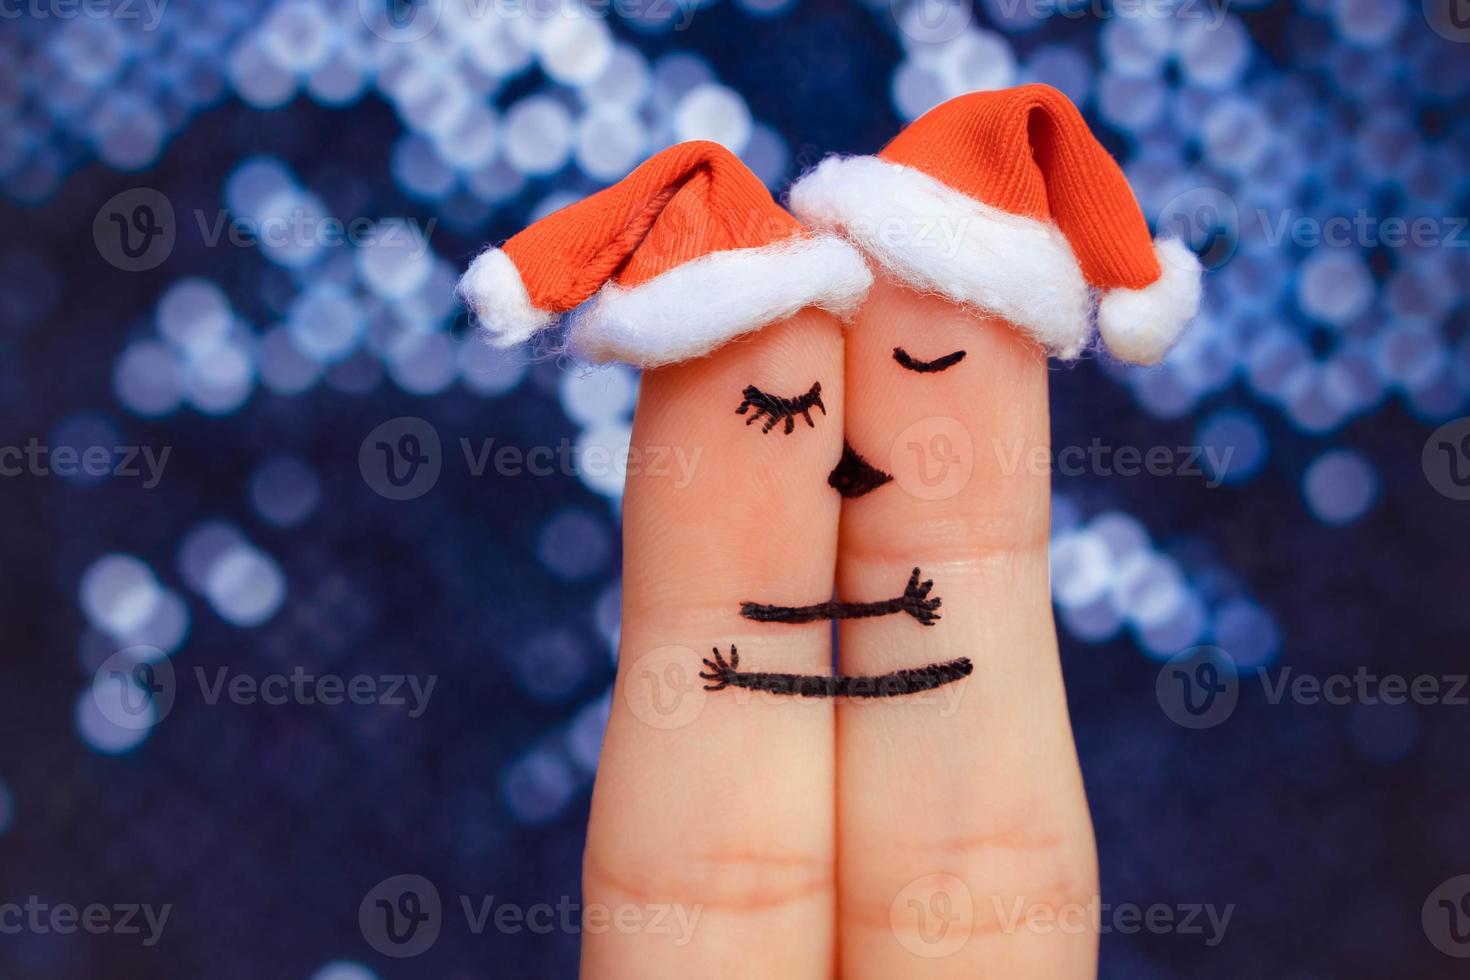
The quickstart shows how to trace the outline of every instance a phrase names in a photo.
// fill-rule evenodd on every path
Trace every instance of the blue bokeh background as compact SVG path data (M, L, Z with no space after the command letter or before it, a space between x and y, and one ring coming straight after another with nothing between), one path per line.
M1105 902L1235 907L1222 943L1177 933L1105 936L1102 974L1110 978L1463 976L1421 913L1432 891L1470 869L1469 706L1274 701L1263 678L1371 673L1442 678L1466 672L1469 505L1454 478L1470 461L1455 421L1470 405L1470 11L1463 0L861 2L857 0L627 0L615 4L333 0L26 1L0 20L0 503L5 517L0 602L9 652L0 661L0 903L170 905L161 939L26 929L0 934L0 977L385 978L572 975L576 932L474 934L451 915L429 951L399 960L374 951L358 922L359 903L385 877L422 874L454 912L461 895L527 905L578 901L580 852L618 638L619 475L600 466L558 464L548 476L475 471L479 452L547 446L574 460L626 444L638 377L480 346L451 293L477 248L623 175L652 151L687 137L724 141L777 192L828 152L871 152L930 105L966 91L1044 80L1071 94L1127 170L1156 230L1185 237L1211 268L1202 320L1161 368L1136 370L1093 357L1054 372L1055 445L1178 449L1203 458L1202 472L1149 477L1096 465L1056 475L1053 581L1073 717L1099 838ZM195 673L259 678L302 670L314 676L436 678L427 706L209 703ZM1238 703L1219 723L1191 729L1156 682L1172 657L1209 644ZM386 481L372 445L412 430L439 472L406 492Z

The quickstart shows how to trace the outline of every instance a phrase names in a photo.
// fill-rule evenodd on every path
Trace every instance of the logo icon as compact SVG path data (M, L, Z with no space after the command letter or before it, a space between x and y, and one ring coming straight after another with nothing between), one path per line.
M1470 415L1446 423L1430 435L1423 448L1421 464L1429 483L1442 495L1455 500L1470 500Z
M1446 955L1457 958L1470 958L1470 873L1449 879L1436 888L1427 898L1421 912L1422 925L1426 936L1435 947Z
M890 926L899 944L914 955L926 958L943 958L957 952L969 938L974 926L974 911L973 898L966 884L959 878L946 874L932 874L915 879L899 892L890 906Z
M357 0L358 13L362 21L374 35L386 41L398 43L413 43L429 35L438 25L442 12L443 0Z
M105 202L94 217L93 228L94 243L103 259L124 272L139 272L153 269L165 261L172 252L176 239L176 224L174 210L168 198L154 188L140 187L122 191Z
M928 44L940 44L955 39L965 32L973 17L971 4L960 0L890 0L890 12L899 31L911 40Z
M1425 20L1433 31L1448 40L1459 43L1470 43L1470 0L1422 0L1422 7Z
M171 662L164 652L156 647L141 645L122 649L109 656L94 672L91 689L93 699L103 717L119 728L131 730L149 729L162 721L173 708L177 689L175 673Z
M437 941L442 925L442 913L440 897L433 883L421 875L401 874L383 880L368 892L360 904L358 916L361 932L371 947L386 956L404 958L416 956L426 951Z
M1197 730L1215 727L1229 718L1235 709L1239 694L1239 682L1234 661L1225 650L1211 646L1198 646L1183 651L1165 663L1156 680L1156 696L1161 707L1170 720L1183 727Z
M359 468L368 486L383 497L394 500L406 500L420 497L434 487L440 475L442 464L441 444L436 429L423 418L404 416L384 422L372 430L362 442L359 453Z
M968 431L958 420L947 417L930 417L906 427L895 440L890 450L889 467L899 485L914 497L931 501L951 498L963 490L973 474L974 464L973 442Z
M1208 269L1218 268L1231 258L1237 247L1240 228L1239 211L1233 199L1223 191L1214 187L1195 187L1176 195L1163 205L1158 214L1156 226L1161 236L1178 238L1199 256L1201 264Z
M624 669L620 680L624 698L635 717L656 729L669 730L681 728L693 722L703 710L707 696L703 680L697 677L699 658L693 649L675 645L657 648L643 655Z

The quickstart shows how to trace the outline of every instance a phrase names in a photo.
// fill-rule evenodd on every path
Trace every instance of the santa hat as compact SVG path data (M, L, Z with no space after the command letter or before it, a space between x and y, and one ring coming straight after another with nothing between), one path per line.
M894 276L909 285L1000 316L1023 329L1059 357L1075 358L1089 341L1093 289L1100 294L1096 319L1101 334L1114 356L1148 365L1161 359L1199 309L1201 268L1194 254L1179 240L1154 241L1121 170L1092 134L1077 108L1060 91L1035 83L1007 90L967 94L942 104L907 127L875 157L829 158L796 184L791 193L792 210L811 226L841 230Z
M570 322L569 339L573 352L595 362L619 360L648 368L702 355L730 340L814 305L845 317L856 310L872 282L863 256L837 235L811 233L773 201L765 186L730 151L712 142L680 143L652 157L620 182L548 216L474 259L458 288L493 343L504 347L525 341L583 303Z

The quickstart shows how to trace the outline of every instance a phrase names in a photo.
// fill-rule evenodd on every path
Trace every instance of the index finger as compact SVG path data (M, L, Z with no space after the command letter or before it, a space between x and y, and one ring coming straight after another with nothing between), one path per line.
M830 628L824 623L772 626L741 615L742 601L806 602L830 596L840 498L824 482L840 452L843 404L840 326L828 314L810 310L702 360L648 372L640 393L632 443L642 459L663 448L697 460L687 485L648 473L630 474L624 508L623 628L616 689L595 786L584 868L586 907L663 906L690 924L686 935L609 931L584 935L583 974L599 977L773 976L811 978L830 976L833 917L833 726L831 702L750 693L715 680L706 660L753 671L816 675L831 669ZM736 414L749 386L780 397L799 396L819 384L822 408L805 415Z

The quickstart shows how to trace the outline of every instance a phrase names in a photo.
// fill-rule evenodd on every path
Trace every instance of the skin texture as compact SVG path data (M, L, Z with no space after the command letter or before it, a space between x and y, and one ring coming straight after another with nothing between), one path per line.
M1025 464L1037 447L1050 447L1045 354L1004 323L880 281L846 336L846 384L851 393L844 418L850 444L896 478L871 494L843 502L838 567L839 593L864 594L918 563L944 597L944 620L930 630L902 617L843 622L839 639L843 673L874 673L968 656L976 663L972 677L923 700L838 704L838 935L840 975L847 978L933 977L1078 978L1096 975L1096 933L1009 929L1016 902L1056 912L1092 901L1098 885L1091 827L1065 703L1048 583L1049 479L1045 471ZM964 361L940 373L916 374L896 364L891 351L901 345L922 360L966 350Z
M690 485L679 488L675 475L630 474L624 501L623 621L618 678L594 792L584 867L584 903L641 907L673 903L699 915L688 943L676 945L677 936L647 932L584 934L582 975L600 978L829 976L834 958L835 727L832 702L733 690L706 693L697 674L714 647L738 646L749 669L820 674L831 670L830 624L769 625L742 618L739 604L746 597L797 605L831 597L840 500L825 482L842 449L842 327L827 314L810 309L705 357L644 374L631 442L642 452L671 446L699 456ZM778 429L765 434L734 412L748 383L788 395L805 392L819 379L826 411L787 435Z
M672 903L697 916L691 929L583 932L584 977L928 977L1079 978L1096 976L1097 869L1092 832L1065 704L1048 584L1049 477L1026 461L1049 445L1046 357L1009 326L879 279L861 313L845 332L827 315L809 310L700 360L644 373L634 430L635 448L679 447L702 453L689 486L675 487L675 476L630 475L626 497L623 631L618 680L595 790L584 870L584 904L643 908ZM840 622L840 672L879 674L969 657L973 675L919 695L858 701L787 697L732 688L706 693L696 674L713 647L739 646L741 670L827 674L832 668L829 623L761 623L740 617L741 601L799 606L828 601L892 596L918 565L943 598L942 619L929 626L903 613ZM807 390L818 380L827 415L764 435L733 412L746 385L790 396ZM843 500L826 484L844 439L895 479L860 498ZM893 360L896 345L920 361L968 352L943 372L915 373ZM1062 927L1027 926L1028 915L1062 920Z

